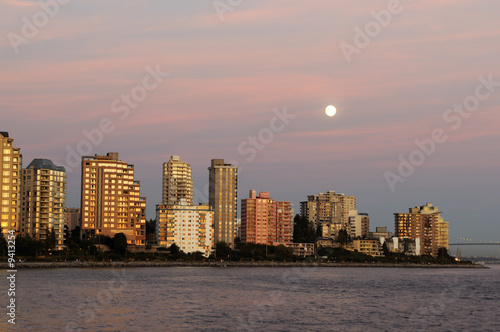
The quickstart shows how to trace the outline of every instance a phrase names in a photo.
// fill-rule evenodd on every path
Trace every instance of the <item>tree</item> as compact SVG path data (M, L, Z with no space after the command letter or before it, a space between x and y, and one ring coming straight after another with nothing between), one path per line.
M16 235L16 256L34 256L40 253L44 247L45 244L41 241L36 239L32 239L30 236Z
M70 233L71 233L71 240L76 243L80 243L81 241L80 234L81 230L80 226L76 226Z
M337 242L342 246L348 243L350 239L346 229L341 229L338 234L337 238Z
M389 256L389 252L388 247L386 242L384 241L383 245L382 246L383 253L385 257L388 257Z
M114 252L119 255L124 256L127 252L127 239L125 234L123 233L117 233L113 238L113 252Z
M155 241L156 235L155 237L156 231L156 220L152 219L148 220L150 221L146 221L146 239L148 244L154 243Z
M7 242L4 236L2 228L0 224L0 256L5 256L7 252Z
M218 241L216 244L216 257L227 258L229 258L230 257L232 253L232 249L230 247L227 243L222 241Z
M294 218L294 228L293 239L294 243L314 243L316 240L316 230L313 224L308 221L306 217L297 214Z
M293 254L293 250L292 248L288 248L283 245L278 245L275 249L274 254L275 260L278 261L292 261L294 257Z
M50 237L51 249L54 249L58 243L57 242L56 234L54 229L53 226L51 230Z
M64 225L64 244L67 245L71 240L71 236L69 231L69 227L66 225Z
M439 247L438 250L438 258L442 260L440 261L448 261L453 262L455 261L454 258L449 255L448 250L447 248L443 247Z
M47 225L46 230L46 235L44 243L46 252L47 251L52 250L56 245L56 237L55 232L53 227L49 234L49 229Z
M115 248L114 247L114 240L110 237L106 235L100 234L99 235L98 234L94 240L94 243L99 244L103 244L107 246L111 249Z
M171 256L172 255L178 255L180 253L180 249L174 242L169 248Z

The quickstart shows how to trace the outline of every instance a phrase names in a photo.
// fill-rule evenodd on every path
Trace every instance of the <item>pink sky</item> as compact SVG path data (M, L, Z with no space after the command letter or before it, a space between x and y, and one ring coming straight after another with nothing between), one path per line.
M34 158L47 158L67 166L67 146L74 150L85 137L82 131L96 129L102 119L109 118L115 129L92 149L92 154L118 151L122 160L135 164L137 177L148 202L148 218L154 218L154 206L161 198L161 165L174 153L192 165L195 187L202 191L208 180L208 167L212 158L222 158L240 163L239 198L247 198L248 190L269 191L273 198L293 201L298 214L299 203L309 195L330 190L358 196L358 210L370 213L372 226L393 226L393 213L432 201L442 209L444 218L450 221L451 238L464 237L487 241L500 239L499 222L495 207L499 196L499 117L500 91L495 91L455 130L442 118L445 111L474 93L480 78L492 75L494 81L500 82L500 25L497 18L500 7L499 1L401 1L401 11L363 48L347 62L340 48L342 42L354 45L355 30L374 20L371 11L387 10L389 1L243 1L220 20L211 1L72 1L59 7L57 13L15 52L9 40L13 33L22 36L23 18L31 21L42 9L36 1L0 1L2 20L0 27L0 91L1 130L9 132L22 152L25 166ZM414 141L429 138L434 128L442 128L449 137L392 193L384 177L384 171L397 172L399 155L406 157L416 148ZM149 66L169 73L123 121L112 110L112 102L141 84ZM295 116L250 163L237 147L268 126L274 115L273 109L284 110ZM79 168L68 173L68 206L79 206ZM327 118L323 111L327 104L336 104L339 113L333 118Z

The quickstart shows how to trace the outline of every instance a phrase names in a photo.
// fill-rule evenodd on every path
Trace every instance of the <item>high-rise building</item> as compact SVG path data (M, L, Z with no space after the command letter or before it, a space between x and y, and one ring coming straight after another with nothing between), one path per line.
M62 250L64 247L64 211L66 203L66 172L64 167L55 165L51 160L45 159L35 159L22 171L20 232L40 240L46 240L50 238L52 233L55 235L55 250Z
M20 186L21 165L22 159L19 148L13 148L13 138L10 138L8 132L0 132L0 141L1 145L0 154L0 179L0 221L3 233L7 233L9 231L18 231L19 225Z
M215 242L225 242L232 247L234 246L235 228L237 213L237 177L238 167L228 163L224 163L224 159L212 159L209 169L209 205L214 209L214 226Z
M79 226L81 230L81 212L80 208L66 208L64 211L65 226L67 226L69 231L70 231L74 230L77 226Z
M351 238L368 238L370 234L369 233L369 215L366 213L360 213L358 214L357 210L353 210L349 212L349 223L350 227L348 229L348 233Z
M210 206L201 204L196 206L188 205L186 199L180 199L180 201L172 205L156 205L156 211L157 215L156 220L156 241L159 246L168 248L174 243L185 253L201 252L207 258L214 247L213 211Z
M193 201L193 182L192 180L190 164L181 161L180 156L171 156L170 161L163 163L163 189L162 204L164 205L171 204L169 205L177 204L180 199L185 199L188 205L192 205Z
M276 245L285 244L292 242L293 232L293 210L291 202L281 201L276 201L271 199L268 192L259 192L258 196L255 190L250 190L249 198L241 200L241 241L244 243L250 243Z
M301 202L301 215L306 218L317 227L321 227L323 238L334 238L337 236L339 229L349 229L349 212L355 210L356 210L356 200L355 196L346 196L343 194L338 194L333 191L329 191L326 193L320 193L317 195L309 195L307 201Z
M431 203L427 203L426 205L414 207L409 209L409 213L394 213L395 217L395 236L401 239L407 238L413 240L419 239L420 247L420 254L427 255L437 256L439 248L442 247L449 249L448 238L449 223L444 221L438 208Z
M134 180L134 166L118 159L118 153L107 153L107 156L82 156L81 207L82 232L87 238L100 234L112 237L118 233L126 234L128 245L145 245L145 221L146 199L140 196L140 182Z

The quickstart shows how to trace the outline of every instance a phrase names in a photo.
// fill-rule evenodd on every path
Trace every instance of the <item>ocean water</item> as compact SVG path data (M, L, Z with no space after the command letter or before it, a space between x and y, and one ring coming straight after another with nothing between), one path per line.
M500 265L490 265L490 269L379 268L204 268L194 267L19 270L16 275L16 326L7 322L8 286L5 270L0 272L2 279L1 299L5 309L0 325L0 331L250 331L500 331Z

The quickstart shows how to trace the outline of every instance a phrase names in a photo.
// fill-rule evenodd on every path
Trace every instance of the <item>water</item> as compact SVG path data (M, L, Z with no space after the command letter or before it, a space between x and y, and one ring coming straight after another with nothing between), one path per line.
M500 331L500 265L493 265L488 269L345 268L198 268L178 267L156 268L18 270L16 284L16 327L9 324L5 312L0 323L0 330L39 331L396 331ZM2 282L1 302L7 304L7 283ZM5 280L5 269L0 275Z

